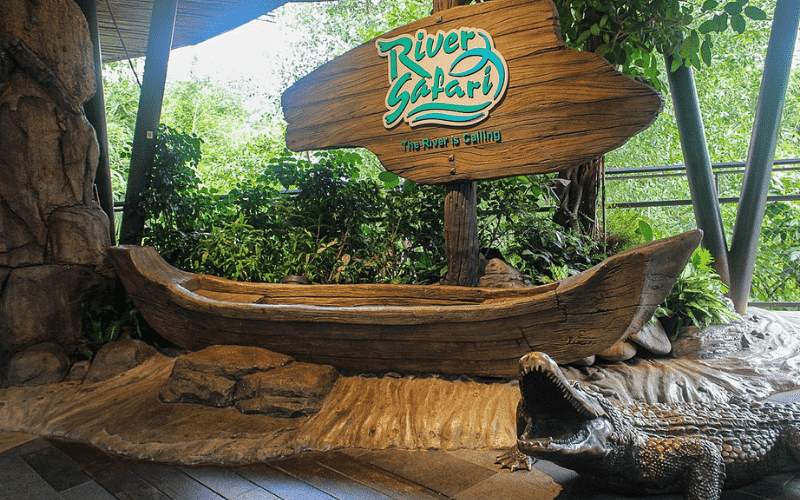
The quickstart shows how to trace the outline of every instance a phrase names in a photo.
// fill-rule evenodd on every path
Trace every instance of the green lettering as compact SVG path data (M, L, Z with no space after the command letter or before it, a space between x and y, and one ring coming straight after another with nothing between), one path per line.
M392 87L387 97L387 106L391 108L398 106L393 112L384 115L384 123L386 127L393 127L402 116L409 103L410 97L407 91L400 92L400 90L407 81L411 80L411 73L407 72L399 78L397 82Z
M459 45L458 41L459 39L459 35L456 31L452 31L447 34L444 43L444 51L446 54L450 54L457 50Z
M436 101L440 93L444 91L443 84L444 86L444 74L442 69L437 66L435 70L433 85L431 91L432 95L431 100Z
M417 62L424 58L424 54L422 49L424 36L425 32L422 30L417 31L417 41L415 47L414 57Z
M442 46L444 38L441 32L438 32L436 38L437 43L435 47L433 46L434 38L429 36L426 43L426 53L429 58L433 58L438 53Z
M414 88L411 95L411 103L415 103L422 97L428 96L431 92L426 83L426 79L422 78L417 82Z
M445 88L445 93L447 97L452 97L457 95L459 97L464 97L465 93L460 86L458 80L454 79L447 84Z
M405 65L409 69L413 71L418 75L427 78L431 78L430 73L410 58L409 54L413 47L413 43L411 39L403 37L399 37L391 40L378 40L377 42L381 55L391 51L398 55L400 63ZM396 77L396 68L392 80L393 82ZM399 47L399 51L395 50Z
M468 81L467 84L467 95L470 99L474 97L474 90L478 89L482 86L480 81Z
M461 33L461 47L464 51L468 50L468 41L476 36L474 31L468 31L462 30Z
M489 81L491 74L491 66L487 66L485 70L485 78L484 78L482 91L484 95L487 95L491 90L493 86L493 84Z

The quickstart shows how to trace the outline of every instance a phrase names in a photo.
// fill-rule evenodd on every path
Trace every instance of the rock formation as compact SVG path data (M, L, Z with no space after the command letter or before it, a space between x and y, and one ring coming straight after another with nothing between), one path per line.
M318 412L324 399L332 389L340 374L332 366L295 362L291 357L255 347L239 346L211 346L203 350L183 355L177 359L169 378L161 389L159 397L163 403L195 403L216 407L234 406L243 413L267 415L280 418L290 418L310 415Z
M107 262L106 253L110 240L108 219L94 198L93 185L98 158L98 146L94 131L84 116L83 105L95 92L92 50L87 23L74 0L53 0L46 2L27 0L3 0L0 4L0 235L0 366L6 363L13 354L40 342L54 342L66 348L81 337L81 305L86 299L102 295L112 284L113 271Z

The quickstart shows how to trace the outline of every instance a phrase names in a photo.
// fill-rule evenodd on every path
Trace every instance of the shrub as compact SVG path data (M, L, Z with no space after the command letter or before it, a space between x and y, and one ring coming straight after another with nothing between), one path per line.
M335 150L302 157L287 151L275 158L255 181L243 182L223 197L202 186L195 170L200 159L200 139L164 126L159 132L154 173L151 185L144 198L148 216L145 237L171 264L186 270L241 280L276 282L286 275L300 274L317 283L436 283L446 271L443 218L444 190L439 186L419 185L383 171L377 178L362 174L367 169L360 154ZM551 222L553 198L547 177L519 177L478 184L479 239L488 256L500 253L511 263L540 283L581 271L605 258L605 249L591 238L568 232Z

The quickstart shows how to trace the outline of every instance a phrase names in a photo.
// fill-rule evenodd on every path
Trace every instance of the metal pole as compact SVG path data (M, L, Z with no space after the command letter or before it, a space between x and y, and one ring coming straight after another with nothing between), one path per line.
M94 181L97 188L100 204L109 219L109 225L111 244L115 242L115 232L114 203L110 172L103 83L102 74L102 63L96 5L96 0L76 0L87 21L93 48L94 69L96 84L96 92L92 98L84 104L84 111L88 120L95 130L99 148L99 158Z
M718 202L718 196L710 160L701 113L699 107L697 93L691 68L682 66L674 72L668 71L668 78L691 195L697 227L704 232L702 245L709 250L714 258L714 268L725 283L730 283L727 245ZM672 57L666 56L666 68L671 68Z
M144 74L138 109L131 154L131 162L120 234L120 242L124 244L140 244L144 227L145 216L141 203L141 194L148 188L154 159L156 130L160 119L169 55L171 48L178 0L155 0L150 22Z
M749 147L737 216L733 232L730 253L731 276L730 295L738 313L745 313L752 280L759 238L764 217L780 123L790 73L794 47L800 21L800 2L796 0L777 0L766 57L758 103Z

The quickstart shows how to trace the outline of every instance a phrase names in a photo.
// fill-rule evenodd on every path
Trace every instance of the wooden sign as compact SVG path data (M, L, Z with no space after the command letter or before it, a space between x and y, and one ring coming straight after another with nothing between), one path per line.
M298 81L284 93L282 104L287 123L286 145L294 151L363 146L376 154L386 170L420 183L443 183L461 180L477 180L556 171L572 167L612 150L652 123L663 105L662 96L652 88L622 75L599 55L572 50L561 39L555 7L550 0L499 0L453 8L397 29L341 55Z

